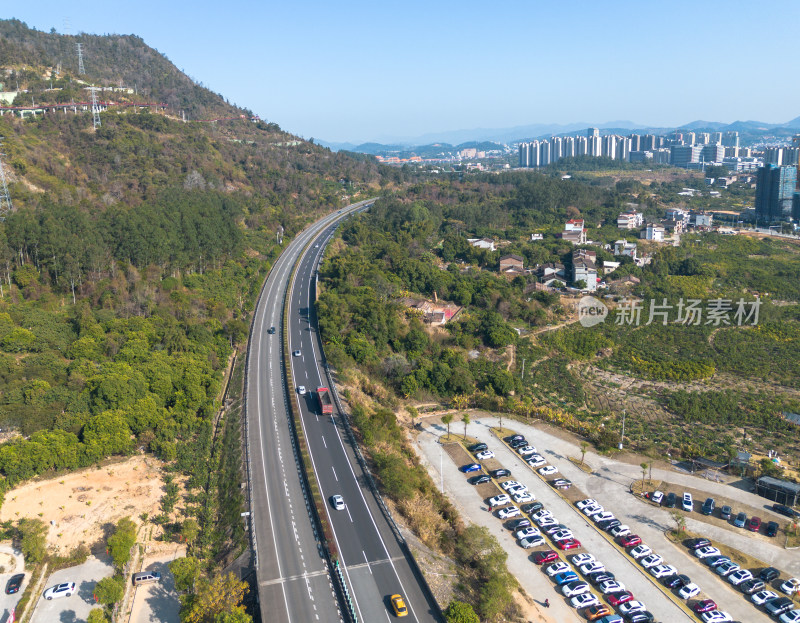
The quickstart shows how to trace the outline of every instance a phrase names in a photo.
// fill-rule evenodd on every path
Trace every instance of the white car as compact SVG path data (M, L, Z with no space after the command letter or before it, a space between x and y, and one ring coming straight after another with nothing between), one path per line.
M526 549L539 546L545 544L545 539L541 536L531 536L519 540L519 545Z
M753 594L750 598L753 603L757 605L763 605L770 600L778 598L778 594L773 591L769 590L763 590L757 592Z
M690 583L680 588L678 594L682 599L686 600L692 598L700 593L700 589L698 585L694 583Z
M511 487L506 490L508 494L517 494L522 493L527 491L529 489L524 485L516 485L518 486Z
M730 584L734 586L738 586L744 582L748 580L753 579L753 573L746 569L741 569L730 574L727 578Z
M516 532L515 537L518 539L522 539L534 537L541 536L539 529L532 527L527 527Z
M520 504L532 502L536 499L534 495L527 491L523 491L515 493L513 497L515 502Z
M589 506L597 506L598 504L595 499L588 498L590 499L586 499L576 502L576 506L581 510Z
M546 509L542 509L531 516L532 519L537 522L541 519L548 517L552 517L552 511Z
M548 576L552 577L558 574L570 571L570 567L567 563L562 561L558 561L551 564L546 567L545 571Z
M654 553L646 556L638 561L642 566L647 569L662 564L663 560L663 557L659 555Z
M551 539L555 542L563 541L567 541L573 539L574 537L571 531L562 529L557 531L551 535Z
M475 455L478 460L486 460L494 458L495 456L494 452L490 450L485 450L480 452L479 452Z
M540 528L544 529L553 526L557 525L559 523L557 519L553 517L544 517L536 522Z
M531 467L536 468L546 464L546 459L540 455L534 454L526 461Z
M658 490L654 491L650 498L652 502L659 504L660 504L664 496L663 492L662 492Z
M609 511L604 511L599 513L594 514L591 516L592 520L596 523L600 523L602 521L610 520L615 519L614 514Z
M562 593L567 597L571 597L585 593L590 591L591 588L589 584L585 582L573 581L562 586Z
M611 529L610 534L615 537L626 536L630 534L630 530L629 526L622 524L624 525L617 526Z
M713 610L701 614L702 620L706 623L724 623L733 621L733 620L730 614L726 612L718 610Z
M630 552L630 555L635 559L643 558L650 555L652 553L652 549L648 546L643 543L633 548Z
M527 456L532 455L536 453L536 448L530 445L526 445L521 447L517 449L518 454L522 456Z
M301 385L299 387L298 385L297 391L299 395L304 395L306 394L306 390L305 386Z
M71 597L76 591L76 582L70 582L68 583L62 583L54 586L46 590L43 596L48 600L65 597Z
M500 483L501 488L505 491L507 491L516 487L525 486L520 483L514 480L508 480Z
M583 509L582 511L587 517L591 517L594 515L604 512L604 508L598 504L594 506L590 506Z
M800 610L793 609L786 612L779 617L780 623L796 623L800 622Z
M791 595L799 591L800 591L800 579L796 578L790 578L783 582L780 587L780 590L788 595Z
M707 558L707 557L720 555L720 551L718 548L711 546L705 546L707 547L702 547L694 551L694 555L700 559Z
M344 510L345 506L344 500L342 496L338 494L331 496L331 503L335 510Z
M597 561L593 561L580 566L579 569L582 575L586 576L588 574L596 572L605 571L605 565Z
M628 614L633 612L637 612L646 610L646 606L641 602L634 600L627 602L620 605L619 608L620 613L624 616Z
M540 475L544 476L548 476L553 474L558 473L558 469L554 466L550 465L546 465L548 466L543 467L538 470Z
M625 590L625 585L622 583L614 580L610 580L601 583L598 587L600 591L604 594L610 594L623 591Z
M595 561L595 557L591 554L587 553L580 553L572 556L571 561L575 566L579 566L590 563Z
M652 576L657 579L668 577L672 576L677 574L677 568L672 565L666 565L662 564L650 568L649 571Z
M570 602L573 607L577 609L586 608L597 605L600 603L599 599L593 594L587 592L572 598Z
M297 357L301 356L301 352L300 350L296 350L294 351L293 352L293 356Z
M497 516L501 519L509 519L515 517L517 517L521 515L520 509L514 505L499 510Z
M489 506L493 508L498 506L502 506L506 504L510 503L510 496L506 494L500 494L493 497L488 500Z
M715 571L719 576L725 577L732 573L740 570L741 568L739 565L733 562L727 562L716 566Z
M682 503L682 507L684 511L689 512L693 512L693 499L691 493L685 492L683 495Z

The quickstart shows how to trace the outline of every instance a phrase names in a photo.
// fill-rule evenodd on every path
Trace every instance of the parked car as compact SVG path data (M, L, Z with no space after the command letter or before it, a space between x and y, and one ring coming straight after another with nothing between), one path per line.
M76 582L68 582L56 585L46 590L43 595L46 600L51 600L56 598L71 597L76 591Z
M479 452L475 455L478 460L486 460L494 458L495 456L494 452L490 450L484 450Z
M500 509L497 514L498 518L503 519L508 519L519 516L521 514L519 508L513 505L508 507Z
M660 505L664 497L664 493L658 490L657 490L655 491L654 491L650 498L652 502L653 502Z
M718 556L712 556L705 559L705 563L706 562L710 568L714 569L719 566L726 563L730 563L731 559L726 556L720 555Z
M603 572L592 573L585 576L587 580L591 583L595 585L599 585L603 583L615 580L615 575L607 571L601 571Z
M753 516L748 520L746 528L752 532L758 532L760 528L761 524L761 520L758 516Z
M706 623L724 623L729 622L733 620L729 613L723 611L717 610L714 610L701 614L701 619Z
M576 609L580 609L592 606L599 605L600 602L597 596L589 592L587 593L583 593L575 597L570 600L570 604Z
M535 499L534 495L527 491L518 491L513 493L514 501L519 504L531 502Z
M20 573L12 576L8 581L5 590L6 594L13 594L18 592L23 582L25 577L25 573Z
M528 458L527 462L531 467L536 468L546 464L546 459L540 455L535 454Z
M521 507L522 511L528 514L532 514L539 511L543 508L543 504L540 502L534 502L530 504L526 504Z
M557 574L553 578L554 583L559 586L572 582L579 580L579 579L576 573L572 571L569 571Z
M674 589L678 589L682 587L691 583L689 576L683 574L674 576L663 579L662 582L667 588Z
M768 537L776 537L779 527L778 523L774 521L771 521L766 524L765 532Z
M620 613L624 616L631 612L642 611L646 610L646 606L641 602L634 600L621 604L619 608Z
M528 456L532 455L536 453L536 448L530 445L526 445L516 449L520 456Z
M691 493L685 492L683 495L682 503L682 507L684 511L689 512L693 512L693 499Z
M570 540L558 541L556 544L557 547L562 550L568 550L580 548L582 545L580 541L576 539L568 539Z
M558 524L558 520L551 516L547 516L537 521L538 526L543 529L551 527Z
M543 467L538 470L541 475L544 476L548 476L554 474L558 472L558 469L554 466L550 465L546 465L548 466Z
M507 494L500 494L489 499L488 502L489 506L493 508L495 507L502 506L506 504L510 503L510 496Z
M677 501L677 497L674 492L669 492L665 499L664 505L668 508L675 508Z
M555 488L562 490L567 490L571 487L572 483L570 480L561 478L551 481L551 485Z
M784 515L788 517L792 518L800 516L800 513L794 510L790 507L782 504L773 504L772 507L773 511Z
M570 567L567 563L562 561L559 561L552 564L548 565L545 571L548 576L552 577L558 574L570 571Z
M658 554L651 554L644 557L639 560L640 564L645 568L648 569L652 567L660 565L663 561L663 557Z
M604 616L598 619L592 620L596 623L622 623L623 621L622 617L615 614Z
M770 582L780 577L780 571L773 567L768 567L759 572L759 578L765 582Z
M581 566L579 570L582 575L585 576L589 575L589 574L598 572L605 571L605 565L597 561L592 561ZM623 590L622 588L617 590Z
M625 620L629 623L653 623L655 616L650 612L646 610L642 611L638 611L626 614Z
M622 537L626 536L630 534L630 530L629 526L623 524L614 527L609 530L610 534L615 537Z
M793 608L793 604L792 600L786 597L779 597L779 598L770 600L764 604L765 611L773 617L777 618L777 617Z
M678 591L678 596L685 600L687 600L699 594L701 589L694 583L690 583L681 587Z
M584 593L589 592L591 587L588 583L579 581L573 581L562 585L561 590L565 597L572 597Z
M528 442L523 438L524 439L520 439L510 442L509 444L511 448L515 449L528 445Z
M592 515L592 520L596 523L616 518L610 511L604 511L600 513L596 513Z
M520 539L519 544L522 548L527 549L539 546L545 544L545 539L540 535L538 536L532 536Z
M744 594L751 595L757 592L764 590L766 586L765 582L757 578L752 578L740 584L739 588Z
M551 550L536 552L533 559L534 563L540 565L558 560L559 556L558 552Z
M736 571L740 570L741 566L731 561L720 564L714 568L715 572L722 577L726 577L730 574Z
M585 508L591 506L595 506L599 504L595 500L590 498L588 499L580 500L574 504L581 510Z
M643 543L633 548L629 553L635 559L643 558L651 554L652 552L651 548Z
M505 477L511 476L511 472L507 469L501 468L491 472L491 476L496 479L500 478Z
M602 617L614 614L610 607L604 604L599 604L594 606L589 607L584 613L588 620L589 621L595 621L601 617Z
M711 541L706 538L696 538L691 541L689 545L690 549L694 550L711 545Z
M743 512L739 512L733 522L736 527L743 528L745 527L747 520L747 515Z
M650 568L649 571L652 576L657 579L677 575L677 570L675 566L671 565L666 565L662 564Z
M491 481L491 477L485 474L481 474L481 475L470 478L469 482L474 485L484 484Z
M752 594L751 599L755 605L763 605L770 601L779 598L778 594L773 591L769 590L762 590Z
M628 534L618 538L618 542L624 547L629 547L636 546L642 543L641 539L638 535L632 534Z
M482 451L489 449L487 445L488 444L479 442L472 445L468 447L469 451L474 453Z
M715 508L715 502L714 498L709 497L703 503L701 511L703 515L712 515Z
M509 436L504 437L504 441L508 443L514 442L516 441L523 440L526 438L522 435L518 434L514 434Z
M527 518L523 517L512 522L511 527L512 530L517 530L521 531L523 530L532 532L534 534L539 534L539 529L532 527L531 521ZM524 538L519 536L516 538ZM529 536L528 534L523 536Z
M630 591L622 591L622 592L609 595L607 599L610 604L615 607L619 606L628 602L633 601L634 597Z
M702 547L694 551L695 556L701 559L706 558L712 556L717 556L721 553L719 549L715 547L711 546L705 546L707 547Z
M743 583L752 579L753 579L753 573L746 569L741 569L730 574L727 579L731 585L735 586L739 586Z
M779 617L780 623L796 623L800 622L800 610L793 609L786 612Z
M732 509L731 507L727 505L723 505L720 510L720 518L724 520L730 520L732 513Z
M463 466L460 468L463 473L470 473L474 472L481 471L482 468L480 464L476 463L472 463Z
M511 489L522 486L518 481L512 480L508 480L503 482L499 483L501 488L506 491L508 491Z
M789 578L780 585L780 590L784 593L788 595L792 595L800 590L800 579L796 578Z
M562 541L569 540L573 538L573 534L570 530L566 529L561 529L554 532L550 535L553 541L559 542Z
M605 595L621 592L625 590L624 584L615 580L611 580L598 584L598 589Z

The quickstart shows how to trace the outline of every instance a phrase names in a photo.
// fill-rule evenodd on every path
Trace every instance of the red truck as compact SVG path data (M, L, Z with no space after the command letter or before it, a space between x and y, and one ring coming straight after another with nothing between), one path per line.
M317 394L322 414L332 414L333 410L333 405L329 390L328 388L324 387L317 387Z

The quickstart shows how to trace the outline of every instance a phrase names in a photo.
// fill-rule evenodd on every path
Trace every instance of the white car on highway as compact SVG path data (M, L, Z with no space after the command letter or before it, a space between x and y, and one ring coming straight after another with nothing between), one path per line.
M543 467L538 470L541 475L544 476L548 476L559 472L557 467L550 465L546 465L548 466Z
M297 391L299 395L304 395L306 394L306 390L305 386L301 385L299 387L298 385Z
M335 510L344 510L345 506L344 500L342 496L338 494L331 496L331 503Z
M301 352L300 350L296 350L293 352L293 356L297 357L301 356Z

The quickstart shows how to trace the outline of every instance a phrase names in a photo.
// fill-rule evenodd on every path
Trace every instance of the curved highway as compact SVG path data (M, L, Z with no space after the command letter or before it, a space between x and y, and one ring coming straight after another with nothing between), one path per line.
M292 352L299 351L299 355L291 357L292 376L296 386L304 385L308 392L301 396L295 387L294 397L301 411L303 425L320 489L328 504L329 514L346 582L349 588L358 620L365 623L394 620L389 596L396 594L404 595L409 611L406 621L436 622L441 620L438 608L414 572L415 566L383 514L349 442L342 416L334 400L333 415L322 416L315 388L329 386L317 327L315 306L317 269L326 244L337 228L335 224L327 227L306 250L300 259L293 283L290 287L289 347ZM338 511L333 509L328 500L335 494L343 495L346 508Z

